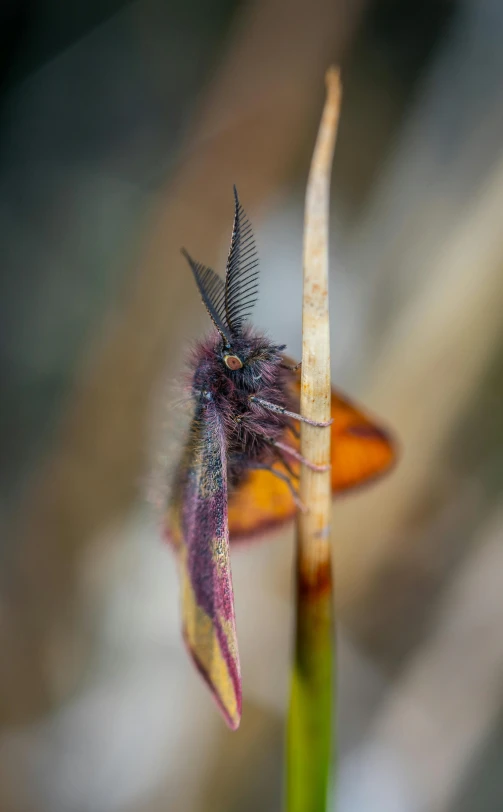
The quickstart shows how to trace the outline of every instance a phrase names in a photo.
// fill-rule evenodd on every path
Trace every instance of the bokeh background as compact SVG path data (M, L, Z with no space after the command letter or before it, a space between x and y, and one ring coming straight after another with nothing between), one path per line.
M245 697L241 729L228 733L180 642L176 562L160 538L157 511L147 497L157 456L172 468L177 429L158 428L161 411L175 427L176 396L163 393L182 377L187 346L210 326L179 248L185 244L196 258L221 268L231 229L233 182L255 226L263 276L255 322L299 356L303 198L309 162L324 95L323 72L334 61L343 65L344 101L333 179L331 245L332 356L334 381L393 426L402 446L401 464L387 481L334 505L333 542L339 619L338 672L339 783L331 805L340 812L493 812L503 809L503 53L503 5L497 0L249 0L135 0L4 0L0 12L0 388L0 809L4 812L239 812L280 810L284 725L292 628L291 580L293 531L234 552L233 567Z

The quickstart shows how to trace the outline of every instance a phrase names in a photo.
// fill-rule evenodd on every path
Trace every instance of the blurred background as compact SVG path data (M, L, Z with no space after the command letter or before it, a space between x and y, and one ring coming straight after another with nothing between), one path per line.
M334 382L383 418L401 440L401 464L385 482L334 504L333 543L339 617L338 676L339 780L331 805L340 812L495 812L503 809L503 53L503 6L496 0L309 0L212 0L72 0L4 0L0 12L0 386L0 809L4 812L277 812L281 803L283 739L292 628L292 528L271 541L233 551L233 570L244 688L243 720L238 733L228 732L181 644L176 563L160 537L158 513L147 498L157 455L166 462L165 480L176 460L177 429L157 428L162 410L171 424L188 345L210 327L179 247L221 270L230 234L233 182L255 226L261 265L261 295L254 322L299 356L303 195L330 62L343 65L344 101L333 178L331 245L332 360Z

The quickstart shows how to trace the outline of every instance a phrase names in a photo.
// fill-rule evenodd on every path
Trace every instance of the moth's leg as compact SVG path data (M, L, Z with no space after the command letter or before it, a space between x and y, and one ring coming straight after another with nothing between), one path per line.
M275 445L273 447L274 452L278 459L283 465L287 470L290 477L295 479L299 479L299 474L294 471L284 453Z
M295 372L296 371L301 367L302 363L302 361L301 361L294 365L289 365L281 363L280 367L289 371Z
M298 492L293 485L289 477L281 472L276 470L272 467L264 464L256 463L249 467L251 467L255 469L268 471L275 476L287 484L293 499L298 508L301 512L306 513L307 509L300 499Z
M305 458L294 448L279 441L274 441L273 439L272 443L275 447L283 451L288 455L292 457L308 467L311 470L318 472L326 472L331 468L331 464L325 465L318 465L309 461Z
M253 395L248 399L252 402L257 403L264 408L276 413L284 415L298 421L300 421L316 427L327 427L331 425L333 421L331 418L329 422L319 421L313 421L296 413L289 411L283 407L265 400L261 398Z

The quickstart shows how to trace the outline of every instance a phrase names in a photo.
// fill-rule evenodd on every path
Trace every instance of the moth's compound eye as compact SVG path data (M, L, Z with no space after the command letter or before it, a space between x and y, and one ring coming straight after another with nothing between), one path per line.
M229 369L233 371L237 370L243 367L243 364L239 357L234 355L224 355L224 362Z

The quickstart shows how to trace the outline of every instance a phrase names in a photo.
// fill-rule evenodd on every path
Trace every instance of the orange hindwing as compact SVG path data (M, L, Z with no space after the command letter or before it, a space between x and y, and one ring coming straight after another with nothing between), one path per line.
M331 431L332 493L339 494L364 485L387 472L394 464L396 456L395 446L389 434L379 426L357 406L336 390L332 390L331 414L333 420ZM249 472L246 478L229 497L228 511L229 531L231 541L241 540L265 533L293 518L297 509L289 489L285 482L265 470L255 470ZM300 402L300 373L292 380L292 388L296 403ZM288 430L284 441L298 450L300 441ZM278 462L274 468L288 476L283 464ZM298 473L300 464L292 461L291 468Z

